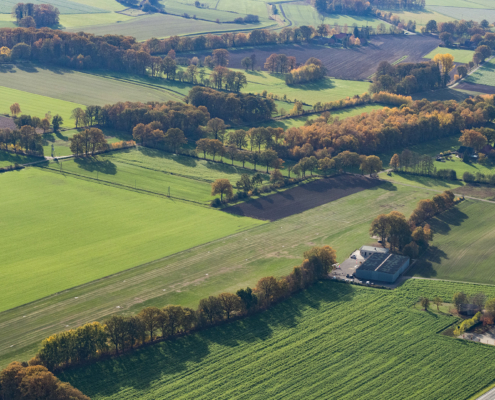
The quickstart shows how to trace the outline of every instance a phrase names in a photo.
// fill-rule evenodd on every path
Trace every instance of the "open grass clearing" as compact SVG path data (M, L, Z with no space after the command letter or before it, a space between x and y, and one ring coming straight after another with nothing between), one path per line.
M470 83L478 84L490 86L495 86L495 58L493 58L486 62L472 74L467 76L464 80Z
M428 54L423 58L429 59L433 59L435 55L440 54L451 54L454 58L454 62L466 64L473 60L474 51L457 49L452 49L443 47L439 47Z
M165 102L170 100L179 101L183 100L183 95L173 90L164 90L160 87L145 84L135 80L127 80L108 77L61 68L45 68L35 65L30 66L13 66L7 69L0 70L0 77L2 84L10 88L41 95L49 96L58 99L86 105L99 105L112 104L122 101L139 101L143 102L152 101L158 101ZM5 101L10 104L18 101L24 113L23 104L11 94ZM175 87L172 82L169 87ZM79 106L75 105L70 111Z
M21 171L1 174L2 190L0 197L6 214L2 219L2 225L9 238L0 244L1 252L5 257L0 270L0 310L4 311L72 287L83 284L168 255L259 225L261 221L235 217L214 210L161 197L151 196L71 177L63 174L32 167ZM22 242L22 251L18 250Z
M495 9L493 9L493 2L491 2L491 7L487 7L487 9L475 8L464 8L448 6L428 6L428 10L429 9L439 14L443 14L452 20L456 19L469 21L470 20L480 22L485 19L489 21L493 21L495 17Z
M292 100L296 99L305 103L313 105L318 102L323 103L363 94L367 92L369 88L369 82L342 80L325 77L325 78L316 82L287 86L285 82L285 74L272 74L262 71L248 72L246 74L248 83L242 91L246 93L256 93L261 94L264 90L282 97L286 95L288 99Z
M399 16L401 20L405 20L406 24L410 20L416 22L416 32L420 32L420 28L426 25L430 20L434 20L438 23L452 21L456 19L433 10L429 8L426 9L418 10L398 10L392 9L383 11L391 12L395 15Z
M70 127L74 126L74 122L70 118L72 110L79 107L84 107L82 104L45 96L3 86L0 86L0 113L5 114L9 114L10 112L9 107L14 103L19 103L21 110L21 114L26 114L39 117L44 118L46 113L51 112L52 116L58 114L63 117L64 127Z
M59 9L60 14L77 14L100 13L104 13L108 11L102 8L95 4L98 2L93 1L94 5L84 4L85 0L80 1L60 0L30 0L31 3L36 4L50 4ZM2 0L0 4L0 13L7 14L11 14L13 7L19 2L16 0ZM104 0L103 2L108 1L109 0Z
M415 264L408 274L422 277L484 283L489 284L495 284L495 271L493 267L493 256L495 249L495 230L492 224L486 221L493 221L495 217L495 204L471 200L466 200L455 208L444 213L429 221L435 234L429 250Z
M350 399L416 399L433 400L468 399L493 382L495 347L445 337L438 332L457 321L456 317L431 311L415 310L414 305L421 296L433 297L437 295L450 300L455 291L475 292L482 289L494 296L494 287L411 280L398 290L386 291L330 282L324 282L255 316L145 348L121 357L70 370L59 376L95 399L154 399L163 398L186 399L194 398L237 399L327 398Z
M108 11L120 11L126 8L128 8L127 7L121 4L116 0L71 0L73 1L87 6L99 8L104 9Z
M7 167L11 165L19 164L23 164L33 162L40 161L41 159L37 157L27 156L19 154L12 153L4 151L0 151L0 167Z
M369 236L369 225L376 214L397 210L408 216L420 199L433 197L430 190L386 183L375 188L357 193L299 214L215 241L85 285L0 314L0 368L13 359L30 359L42 339L69 326L73 327L97 319L102 319L117 311L137 311L148 305L180 304L186 306L196 307L200 299L210 295L249 286L253 287L261 276L283 276L290 272L294 266L301 262L303 252L315 245L331 244L336 250L339 263L347 258L350 253L362 245L374 242ZM116 229L127 219L120 216L126 215L127 206L115 202L112 209L108 211L109 215L119 219ZM50 220L52 214L61 215L65 208L51 206L61 201L43 196L41 205L37 203L36 210L44 209L45 197L54 211L45 217ZM195 230L200 231L208 224L198 219ZM86 260L93 259L95 252L88 250L82 257ZM24 212L23 221L29 219L22 208L17 204L18 213ZM162 218L154 208L151 218ZM76 196L73 208L77 207L80 201ZM96 190L102 185L91 183ZM56 196L60 199L60 190L57 190ZM102 224L102 230L111 229ZM51 187L45 185L45 190L50 191ZM77 234L69 232L66 237ZM158 225L154 222L147 227ZM57 255L54 248L51 254ZM107 210L102 209L104 216Z
M409 174L404 174L392 172L392 176L389 176L385 173L380 173L379 177L394 184L400 184L418 188L421 189L427 189L439 192L447 190L451 190L456 194L458 189L464 187L464 182L460 181L441 180L433 177ZM434 196L433 192L430 197Z
M211 194L211 184L214 180L222 178L230 180L233 185L240 179L240 175L246 173L251 176L255 172L234 166L172 154L149 148L139 147L140 148L113 152L89 158L80 158L62 161L61 163L50 162L49 168L57 171L61 171L111 184L148 191L168 196L169 189L172 197L201 203L205 205L209 204L213 198Z
M274 21L265 22L255 25L249 24L219 23L208 21L198 20L167 14L154 14L135 18L129 21L117 24L85 26L84 31L90 33L97 35L111 34L133 36L139 41L143 41L153 37L159 38L163 38L171 36L193 35L239 31L246 31L254 29L258 29L277 25ZM71 31L77 31L77 28L72 28Z

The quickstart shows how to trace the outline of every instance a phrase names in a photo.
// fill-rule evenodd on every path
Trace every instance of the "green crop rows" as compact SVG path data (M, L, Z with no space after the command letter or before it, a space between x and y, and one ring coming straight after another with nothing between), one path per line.
M342 399L467 399L492 382L495 371L495 348L449 338L438 333L456 321L455 317L446 314L420 311L412 307L419 297L440 295L448 301L456 290L471 292L483 290L493 296L495 288L437 282L409 282L395 291L386 291L325 282L256 316L186 337L152 346L119 358L72 370L59 376L95 399L233 399L337 398Z

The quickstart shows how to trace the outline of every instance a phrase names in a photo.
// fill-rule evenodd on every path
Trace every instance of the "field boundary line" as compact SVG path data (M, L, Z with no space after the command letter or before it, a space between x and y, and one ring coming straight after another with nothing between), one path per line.
M47 167L40 167L53 173L59 173L62 175L70 175L76 178L103 184L107 186L111 186L137 192L144 192L144 193L157 196L186 202L201 206L206 208L210 208L205 204L194 201L174 196L170 196L149 190L139 188L130 186L127 185L109 181L97 179L83 175L75 173L62 170L58 170L49 166Z

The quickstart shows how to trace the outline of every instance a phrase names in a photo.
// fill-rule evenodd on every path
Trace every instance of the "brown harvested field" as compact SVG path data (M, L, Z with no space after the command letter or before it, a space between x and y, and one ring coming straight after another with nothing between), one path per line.
M5 128L11 129L15 129L16 127L16 126L12 118L4 116L0 116L0 129L7 129Z
M258 67L261 69L266 59L273 53L280 53L296 57L298 63L304 63L311 57L315 57L321 60L326 66L328 76L343 79L365 80L375 73L378 65L381 61L388 61L392 63L406 56L403 62L414 62L425 61L423 57L439 46L441 40L432 36L414 36L381 35L373 37L368 46L350 49L337 48L308 43L298 44L267 46L235 50L229 50L230 55L229 68L242 68L241 62L243 58L255 53ZM210 51L184 54L180 54L189 57L196 56L203 57L212 53Z
M488 94L495 94L495 86L493 86L478 84L467 82L460 82L455 88L455 89L481 93Z
M321 179L272 195L255 199L233 206L228 207L222 210L235 215L250 217L265 220L275 221L322 205L339 199L346 196L380 185L384 182L359 175L346 175L348 174L330 178Z

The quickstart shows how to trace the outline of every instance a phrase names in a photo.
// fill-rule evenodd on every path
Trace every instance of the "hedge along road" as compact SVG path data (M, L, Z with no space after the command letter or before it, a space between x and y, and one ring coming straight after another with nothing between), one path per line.
M364 190L372 188L383 183L379 180L357 175L342 175L336 177L321 179L272 195L250 200L240 204L225 208L222 210L233 215L245 216L265 220L275 221L325 204Z
M50 335L95 320L101 320L118 311L139 311L143 306L174 304L196 307L200 299L210 295L226 291L233 292L248 285L253 286L260 277L269 275L280 276L286 275L301 260L302 254L312 246L330 244L337 250L339 262L345 259L356 247L369 242L369 226L376 213L398 210L407 215L413 210L420 199L431 197L430 191L385 183L371 189L357 193L296 215L237 234L214 241L84 285L4 312L0 314L0 368L14 359L29 360L37 350L41 340Z

